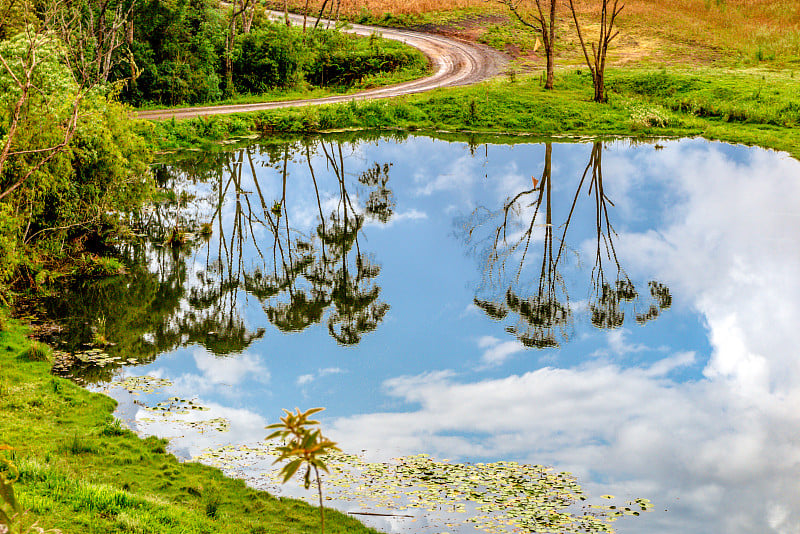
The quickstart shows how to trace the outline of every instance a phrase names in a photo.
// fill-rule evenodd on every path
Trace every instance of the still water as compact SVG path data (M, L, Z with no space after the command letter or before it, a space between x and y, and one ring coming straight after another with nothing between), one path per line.
M132 365L84 365L83 377L121 401L118 415L139 433L171 437L171 451L187 460L221 445L259 444L284 408L324 406L322 428L343 450L373 461L423 453L454 462L518 461L572 472L591 503L609 493L619 499L650 498L653 510L613 523L619 533L800 532L800 329L800 163L780 153L695 139L636 145L626 141L584 143L472 144L421 137L361 139L331 137L251 145L218 153L192 152L178 155L156 173L167 194L138 221L146 229L137 244L120 245L130 274L98 286L87 286L53 306L74 335L64 348L75 351L99 329L113 344L106 352L129 360ZM400 532L476 532L468 523L449 527L441 516L423 511L403 512L416 518L367 518L380 529ZM271 460L237 469L254 484L300 496L304 490L268 484L262 472ZM175 397L205 408L169 418L148 409ZM107 385L135 375L165 379L145 387ZM161 244L175 231L188 241L178 248ZM359 509L350 501L331 501L344 512Z

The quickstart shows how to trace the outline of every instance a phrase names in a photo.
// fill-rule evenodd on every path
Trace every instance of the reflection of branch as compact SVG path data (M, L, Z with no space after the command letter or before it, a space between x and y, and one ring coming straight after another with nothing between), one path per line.
M310 149L308 145L306 145L306 157L311 177L313 182L319 213L323 234L325 234L325 218L322 209L318 185L313 167L311 161ZM327 260L326 259L325 244L323 240L322 245L322 253L323 261Z
M250 151L242 151L225 161L226 173L215 176L217 199L213 214L220 226L218 236L218 259L209 258L208 272L214 276L198 276L203 286L190 296L190 306L205 309L223 301L225 310L218 318L232 319L231 327L236 325L234 303L239 289L258 299L271 323L281 331L299 331L324 320L332 337L342 344L358 343L364 334L377 328L390 306L380 301L380 288L373 282L380 273L380 267L372 263L359 249L358 244L364 218L350 193L345 171L343 145L321 144L339 200L331 214L326 217L322 205L319 177L312 161L313 150L310 145L281 146L270 153L271 165L282 182L274 200L267 200ZM291 192L288 177L292 169L288 165L294 149L304 152L315 193L319 222L308 243L304 241L300 232L292 228L289 219ZM264 255L259 247L256 228L258 224L272 234L272 259ZM264 266L250 269L244 250L251 240ZM250 165L254 186L252 194L243 190L243 167ZM387 187L389 164L374 186L385 196L392 194ZM222 221L226 203L232 203L233 218Z
M508 329L526 346L541 348L558 346L553 329L560 328L563 334L570 320L569 297L559 270L567 246L567 236L577 208L578 200L584 187L588 184L587 195L593 197L594 219L595 260L589 277L592 288L589 305L592 324L600 328L615 328L623 324L625 315L623 304L634 300L634 312L638 295L635 287L623 270L618 258L615 242L617 235L611 220L611 209L614 205L604 189L602 166L603 142L596 142L592 147L590 158L580 178L564 223L559 228L559 247L555 247L554 215L552 207L552 146L546 143L544 167L540 184L534 180L534 188L521 191L508 198L500 209L494 212L482 209L489 215L485 218L478 216L479 210L473 212L473 226L467 229L468 239L472 240L477 227L493 219L498 220L498 226L490 230L486 243L490 245L487 255L487 274L484 280L495 293L491 299L474 298L474 303L493 319L502 320L511 312L518 316L518 324ZM541 258L535 292L529 295L522 294L519 285L540 214L544 217ZM647 311L636 315L637 322L643 323L654 318L671 305L671 296L666 285L651 280L649 284L652 302ZM533 208L530 220L522 222L522 199L538 190L538 195L529 206ZM616 281L608 282L605 271L606 260L611 260L616 268ZM520 264L513 276L506 274L506 264L511 257ZM511 230L514 223L521 225L520 235L513 234ZM493 287L497 281L503 282L500 287ZM513 241L508 241L509 235L515 235Z
M596 142L593 148L590 163L592 167L592 179L590 185L590 193L594 192L596 208L596 232L597 238L596 265L601 283L605 281L602 264L601 241L605 244L606 256L613 260L619 272L621 268L617 257L612 235L617 235L610 222L608 210L608 204L614 205L605 194L603 186L602 165L602 155L603 149L602 142Z

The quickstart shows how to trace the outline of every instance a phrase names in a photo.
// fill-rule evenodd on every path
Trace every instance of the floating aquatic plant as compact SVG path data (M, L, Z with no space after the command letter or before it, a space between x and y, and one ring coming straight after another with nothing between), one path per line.
M144 375L146 376L133 376L127 377L123 380L114 381L109 384L110 387L117 387L122 388L134 395L138 395L141 393L150 394L161 388L172 386L171 380Z
M185 399L178 397L170 397L168 400L157 403L155 406L144 406L147 411L186 415L192 412L190 411L207 411L210 409L193 400Z
M462 523L471 523L477 528L490 533L511 533L515 532L614 533L613 522L625 515L635 516L652 508L649 500L640 498L618 504L610 494L601 497L612 502L590 505L574 475L543 466L501 461L489 463L456 463L445 460L436 460L425 454L398 458L390 462L370 463L357 456L343 453L335 453L324 456L331 475L327 478L332 498L351 501L371 510L386 510L401 517L403 511L418 509L449 515L444 525L453 528ZM256 446L228 446L204 451L197 459L223 469L243 468L279 454L275 448L265 443ZM282 481L283 475L274 472L264 473L270 479Z

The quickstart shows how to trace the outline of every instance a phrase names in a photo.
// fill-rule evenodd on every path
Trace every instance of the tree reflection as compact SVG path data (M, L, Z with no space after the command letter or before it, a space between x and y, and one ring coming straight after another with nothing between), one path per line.
M500 321L511 313L517 317L517 323L507 329L526 346L538 348L558 347L560 338L570 339L573 316L566 285L561 273L566 255L578 256L568 245L567 237L583 190L592 200L594 215L594 262L590 273L588 305L592 324L597 328L612 329L624 325L627 305L632 306L637 323L642 324L659 316L663 309L671 307L671 297L668 287L656 281L647 282L652 302L645 304L645 312L638 311L642 304L637 289L620 264L615 246L616 233L611 221L611 209L615 206L604 190L602 159L604 144L598 141L593 144L589 160L575 190L563 223L555 227L552 173L552 143L546 143L541 179L532 178L533 186L508 198L499 210L477 209L466 224L467 242L482 253L485 261L484 282L474 300L475 304L489 316ZM538 274L534 281L530 279L526 266L533 246L541 246ZM490 239L480 237L488 232ZM488 299L480 296L488 293Z
M107 338L116 343L105 350L143 363L180 346L199 344L217 355L239 353L265 334L265 329L251 330L241 315L245 299L256 298L270 323L281 332L298 332L323 321L331 337L340 344L353 345L379 326L390 306L380 299L379 266L361 247L360 238L366 219L388 223L394 211L393 193L388 186L391 164L373 163L361 174L348 175L342 142L308 140L252 147L234 151L200 152L154 169L162 192L149 208L132 216L133 226L139 228L141 240L119 245L119 253L128 268L127 275L97 283L88 281L65 298L50 302L50 315L64 318L71 336L65 349L78 352L90 341L92 328L102 318ZM310 198L316 212L316 221L296 222ZM108 379L113 371L113 366L93 370L90 379ZM167 243L176 229L187 236L183 243Z
M349 190L342 143L320 141L316 144L301 142L265 147L263 159L259 160L252 147L240 151L227 162L228 171L217 187L217 206L214 215L218 260L208 263L207 276L199 277L200 283L191 289L193 305L226 305L229 317L235 313L237 295L242 291L260 302L270 323L283 332L298 332L326 319L329 334L339 343L349 345L358 343L362 335L376 329L390 307L380 300L380 288L374 283L381 269L360 249L359 238L366 216L387 223L393 212L393 195L388 186L390 165L376 163L358 176L358 182L370 190L365 206L358 206ZM316 226L311 232L304 232L293 225L294 199L299 195L290 193L290 188L311 186L318 215ZM324 203L335 205L326 216L314 156L321 156L333 184ZM290 176L290 161L303 160L309 172L300 178L305 184ZM265 178L257 170L258 166L271 168L278 173L279 185L264 182ZM242 172L247 167L253 191L245 191ZM232 206L232 222L223 222L224 206ZM270 198L268 191L275 189L279 191Z

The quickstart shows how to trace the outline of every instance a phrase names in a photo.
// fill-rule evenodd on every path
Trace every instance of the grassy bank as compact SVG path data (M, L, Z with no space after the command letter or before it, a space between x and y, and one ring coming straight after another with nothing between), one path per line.
M609 104L591 103L592 89L591 78L585 70L562 71L558 76L556 91L544 91L539 76L508 76L478 85L380 101L266 111L256 113L140 124L158 150L192 147L242 136L280 132L306 133L340 129L374 129L397 128L423 132L442 131L572 136L625 136L642 137L701 136L716 140L757 145L785 151L800 159L800 79L790 72L773 72L756 69L740 70L671 68L615 68L608 71Z
M242 481L225 477L219 470L194 463L181 463L165 450L166 441L154 438L142 439L115 423L112 414L116 402L107 396L91 393L64 379L52 376L46 350L32 350L24 327L3 317L0 332L0 454L13 461L20 472L14 487L22 507L27 510L26 526L35 521L43 528L57 528L69 534L127 532L160 534L175 533L319 533L318 511L300 501L278 498L246 487ZM337 533L375 532L343 514L330 511L326 515L326 532Z

